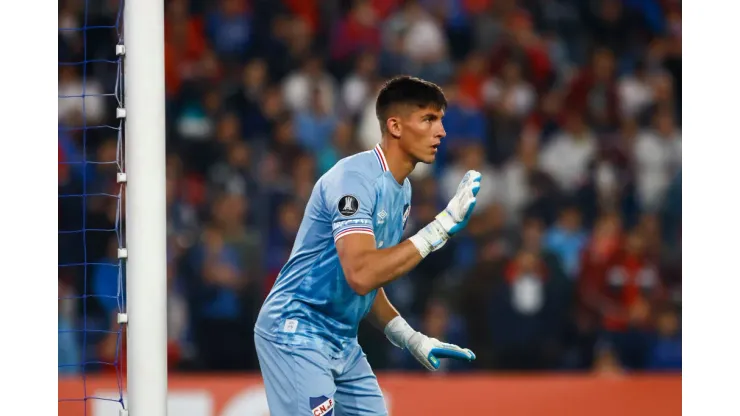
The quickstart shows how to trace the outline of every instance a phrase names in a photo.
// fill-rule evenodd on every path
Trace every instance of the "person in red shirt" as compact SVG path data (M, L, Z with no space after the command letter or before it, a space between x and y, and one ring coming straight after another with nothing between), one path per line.
M611 50L601 48L594 51L591 64L579 72L571 83L565 101L568 108L584 112L587 116L590 123L597 129L618 127L619 121L619 106L615 68L615 58Z
M488 65L483 54L473 53L466 58L457 76L457 82L460 93L470 99L476 108L481 108L483 103L483 97L482 93L488 70Z
M207 48L203 25L201 18L189 15L186 1L176 0L168 4L165 26L165 74L166 90L168 97L175 97L180 90L182 82L188 79L196 70L198 63L203 57Z
M380 31L377 23L377 18L371 4L367 1L358 1L346 16L337 24L331 47L331 57L336 60L341 61L345 61L352 58L357 54L361 52L377 52L380 48Z
M519 57L525 75L538 91L545 91L550 83L553 73L553 68L544 43L534 30L531 18L525 11L517 11L506 17L506 35L503 39L494 49L491 55L490 68L493 73L498 73L509 60Z
M284 0L284 3L290 11L304 21L308 26L311 32L315 33L319 30L319 26L321 22L317 0Z
M647 350L647 332L650 328L652 310L657 307L661 298L662 288L658 267L653 263L646 250L645 238L638 227L628 233L623 241L623 245L604 261L597 263L592 260L583 271L581 287L584 305L599 317L604 341L615 349L620 360L627 368L636 369L644 368Z

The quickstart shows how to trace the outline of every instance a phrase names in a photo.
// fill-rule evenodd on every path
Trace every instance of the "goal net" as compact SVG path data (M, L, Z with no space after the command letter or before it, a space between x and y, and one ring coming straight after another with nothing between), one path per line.
M123 409L124 345L123 325L119 321L119 315L125 311L124 264L122 257L124 245L122 221L124 205L122 198L124 184L119 181L123 168L123 120L116 110L122 107L123 60L116 48L122 41L123 0L59 0L58 102L59 204L58 324L59 376L79 379L77 392L59 392L59 414L84 415L99 401L109 402ZM118 393L101 397L88 387L87 380L102 374L116 374Z

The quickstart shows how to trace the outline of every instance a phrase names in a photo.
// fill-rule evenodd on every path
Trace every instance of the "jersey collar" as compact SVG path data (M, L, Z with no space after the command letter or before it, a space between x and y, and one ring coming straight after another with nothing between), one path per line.
M389 170L387 162L385 156L381 147L380 144L377 144L374 149L374 152L383 172L387 172Z

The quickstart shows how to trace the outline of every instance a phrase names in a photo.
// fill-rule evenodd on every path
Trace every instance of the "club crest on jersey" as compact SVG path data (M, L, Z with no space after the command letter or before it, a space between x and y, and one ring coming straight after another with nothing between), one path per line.
M338 203L338 209L341 215L347 217L354 215L359 209L359 202L354 196L350 195L346 195L341 197Z
M410 204L405 204L403 214L403 229L405 230L409 216L410 212Z
M325 396L320 396L318 397L310 397L309 399L312 410L312 416L332 416L335 402L333 398L328 398Z

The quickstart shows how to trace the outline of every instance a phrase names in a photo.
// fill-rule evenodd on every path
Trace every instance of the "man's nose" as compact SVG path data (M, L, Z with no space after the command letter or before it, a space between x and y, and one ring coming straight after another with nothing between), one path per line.
M441 128L437 134L436 135L437 138L441 139L445 137L446 137L446 131L443 126Z

